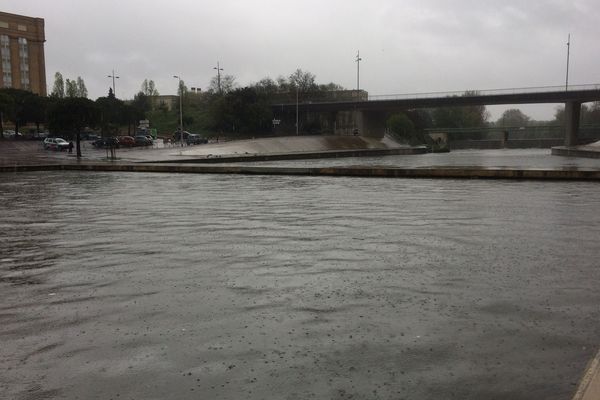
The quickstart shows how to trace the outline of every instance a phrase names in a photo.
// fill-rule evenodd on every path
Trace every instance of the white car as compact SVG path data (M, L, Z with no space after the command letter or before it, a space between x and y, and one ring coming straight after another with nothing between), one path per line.
M69 148L69 143L65 140L61 138L48 138L44 139L43 144L45 150L54 150L58 151L65 150Z

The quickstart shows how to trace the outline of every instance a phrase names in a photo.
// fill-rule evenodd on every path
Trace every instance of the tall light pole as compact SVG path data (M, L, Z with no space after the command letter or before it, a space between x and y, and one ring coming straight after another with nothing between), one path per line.
M567 49L567 59L566 76L565 91L568 91L568 85L569 71L569 67L570 49L570 32L568 36Z
M221 84L220 77L220 71L224 71L222 70L224 69L220 68L219 62L217 62L217 67L213 67L213 69L217 70L218 86L219 94L222 94Z
M115 76L115 73L113 68L112 73L112 75L108 75L109 78L112 78L112 82L113 94L116 98L116 96L115 79L119 79L119 76Z
M358 99L360 91L360 60L361 62L362 58L360 58L360 53L358 50L356 58L357 68L357 102L358 100Z
M299 135L299 86L296 82L296 135Z
M172 76L177 79L178 79L179 102L180 120L180 124L179 131L180 135L181 147L183 147L184 146L183 141L183 132L182 111L182 97L183 93L180 76Z

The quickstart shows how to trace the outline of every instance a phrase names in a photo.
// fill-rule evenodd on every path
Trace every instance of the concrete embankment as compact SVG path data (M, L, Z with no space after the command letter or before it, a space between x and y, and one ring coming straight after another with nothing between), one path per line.
M235 154L230 154L208 157L204 155L200 156L195 156L186 152L177 158L173 158L157 161L145 161L150 163L226 163L272 161L314 159L340 158L349 157L375 157L393 155L411 155L427 153L428 149L422 145L417 147L411 147L376 149L331 150L323 151L316 151L294 152L289 153L245 154L241 155Z
M313 176L379 177L384 178L438 178L461 179L521 179L544 180L587 180L600 181L600 170L588 169L530 169L462 167L450 168L446 167L440 168L433 167L421 168L373 167L317 167L313 168L299 167L280 167L219 165L170 164L124 163L88 163L74 164L23 165L5 166L0 167L0 172L16 172L54 170L75 171L134 172L159 173L188 173L221 174L276 175Z
M576 146L563 146L553 147L551 151L553 156L554 155L573 157L600 158L600 141L594 143L586 145Z

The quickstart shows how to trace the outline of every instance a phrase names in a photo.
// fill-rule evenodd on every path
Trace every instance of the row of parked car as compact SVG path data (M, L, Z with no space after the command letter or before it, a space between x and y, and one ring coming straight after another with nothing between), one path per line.
M153 140L151 136L147 135L136 135L135 137L129 136L107 137L99 138L92 142L93 146L99 148L109 148L130 147L145 146L149 146L153 145Z
M130 136L102 137L91 135L82 135L81 140L91 141L92 145L97 148L114 148L127 147L152 146L154 142L152 137L148 135L139 134L134 137ZM43 144L44 149L49 150L65 150L69 148L69 142L62 138L55 138L53 137L44 139ZM201 144L209 143L207 139L197 134L194 134L184 131L184 139L188 145ZM180 140L180 136L177 131L174 136L174 140Z

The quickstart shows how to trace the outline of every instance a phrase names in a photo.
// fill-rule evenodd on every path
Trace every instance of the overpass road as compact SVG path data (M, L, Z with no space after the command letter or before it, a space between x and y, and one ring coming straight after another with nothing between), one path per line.
M296 109L300 112L309 112L334 114L340 112L352 112L356 114L355 120L357 128L362 135L381 137L385 128L385 115L390 112L397 112L411 109L466 106L487 105L559 103L565 103L565 146L571 146L577 143L581 105L587 102L600 101L600 84L590 84L567 87L555 87L501 89L478 91L422 93L402 95L369 96L368 100L354 101L329 101L277 104L272 106L275 113L282 112L293 113Z

